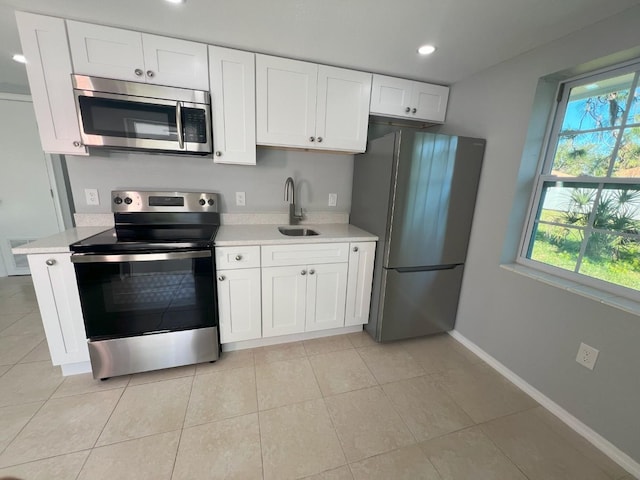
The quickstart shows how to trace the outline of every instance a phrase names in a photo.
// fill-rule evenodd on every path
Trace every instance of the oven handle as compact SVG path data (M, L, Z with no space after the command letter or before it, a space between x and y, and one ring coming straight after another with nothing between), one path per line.
M211 250L202 250L200 251L172 252L160 253L134 254L109 254L105 255L87 254L75 254L71 256L72 263L94 263L117 262L161 261L168 260L174 260L212 257Z
M178 140L180 149L184 148L183 128L182 121L182 106L180 101L176 101L176 127L178 136Z

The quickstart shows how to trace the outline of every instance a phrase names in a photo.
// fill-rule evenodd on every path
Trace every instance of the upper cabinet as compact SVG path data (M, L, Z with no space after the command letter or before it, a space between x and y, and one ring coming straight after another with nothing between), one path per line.
M246 52L219 47L209 46L209 60L211 85L214 153L214 162L247 165L256 165L255 100L255 53Z
M209 76L206 45L194 42L68 20L67 24L71 54L73 62L74 73L102 77L209 91Z
M71 80L72 69L64 20L56 18L21 12L15 12L23 53L27 59L26 68L42 147L45 152L78 155L87 155L86 148L82 145Z
M429 84L393 77L378 75L373 74L373 81L370 108L371 114L438 123L444 123L449 92L449 87Z
M256 55L256 142L263 145L345 151L363 152L366 146L369 106L371 91L371 74L264 55Z

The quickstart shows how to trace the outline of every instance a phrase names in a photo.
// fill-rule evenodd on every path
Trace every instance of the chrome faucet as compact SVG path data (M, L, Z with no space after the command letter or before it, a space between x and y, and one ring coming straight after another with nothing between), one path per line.
M289 225L295 225L299 223L299 221L303 219L303 212L300 208L300 215L296 215L295 194L295 188L294 181L292 177L287 177L284 188L284 200L289 202Z

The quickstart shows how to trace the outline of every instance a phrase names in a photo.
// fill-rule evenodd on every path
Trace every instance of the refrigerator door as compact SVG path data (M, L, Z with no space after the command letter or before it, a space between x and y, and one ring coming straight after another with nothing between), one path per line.
M400 134L397 172L394 186L389 236L385 253L384 266L390 268L457 264L464 264L473 215L485 144L484 140L428 133L404 128Z
M426 335L451 330L454 326L462 280L463 266L458 265L450 269L409 271L405 272L387 269L383 270L381 303L378 314L385 320L377 322L376 340L383 342Z

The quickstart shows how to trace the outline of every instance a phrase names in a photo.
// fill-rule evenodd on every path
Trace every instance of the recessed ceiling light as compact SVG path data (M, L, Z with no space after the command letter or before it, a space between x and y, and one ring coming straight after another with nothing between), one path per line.
M169 3L177 4L181 4L186 2L186 0L164 0L167 1Z
M432 45L424 45L418 48L418 53L422 55L428 55L433 53L436 49L436 47Z
M26 59L24 55L20 54L14 54L12 58L15 62L26 64Z

